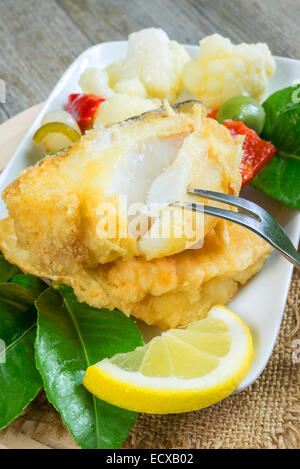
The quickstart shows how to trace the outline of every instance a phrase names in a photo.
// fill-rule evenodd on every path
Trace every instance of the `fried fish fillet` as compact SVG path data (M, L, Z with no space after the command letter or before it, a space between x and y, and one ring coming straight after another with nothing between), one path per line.
M91 130L69 149L44 159L35 166L24 170L15 181L4 190L3 195L10 216L13 220L18 247L27 253L32 266L47 277L74 275L120 258L130 258L141 267L143 260L133 260L136 256L149 260L179 253L202 240L207 233L216 226L217 218L190 212L186 222L178 221L175 216L181 209L169 207L169 203L176 201L199 201L199 199L186 195L187 185L237 195L241 185L239 167L242 156L242 138L233 139L226 128L212 119L206 118L201 103L193 101L180 104L172 108L167 106L121 123L102 128ZM130 221L138 224L146 219L146 229L138 231L131 230L128 216L126 211L125 229L120 196L125 196L128 207L135 203L143 203L147 209L157 204L164 207L155 215L150 211L143 213L142 219L133 217ZM185 223L190 226L196 226L192 237L184 232L182 236L174 236ZM171 219L169 236L164 236L162 230L164 222ZM205 203L217 205L215 201Z
M50 277L55 281L72 286L78 300L99 308L103 307L111 309L118 308L128 315L132 315L151 325L166 329L184 325L205 316L210 307L217 303L226 304L236 292L240 284L244 284L248 279L261 269L272 249L269 245L251 231L230 222L220 221L212 231L206 236L204 246L200 249L186 250L178 254L148 261L142 258L121 259L92 268L81 266L75 273ZM0 221L0 247L9 261L18 265L25 272L44 277L48 275L45 271L37 269L36 264L32 264L29 251L22 249L18 246L13 220L8 218Z
M16 180L6 188L3 194L10 216L0 222L0 248L8 260L17 265L25 272L69 285L73 288L78 300L99 308L118 309L150 324L166 329L183 325L204 316L211 306L217 303L226 303L234 294L238 287L261 268L270 252L270 247L256 235L237 225L207 215L190 213L186 219L168 217L179 210L168 205L175 201L200 201L185 194L187 185L237 195L241 185L239 167L242 155L242 139L233 140L226 128L204 115L202 105L197 102L188 102L172 108L166 107L109 127L97 129L89 132L68 150L46 158L37 165L22 172ZM126 229L122 226L120 196L126 196L127 204L142 203L148 208L142 215L149 223L138 235L129 229L136 216L126 214ZM197 226L191 238L184 232L181 237L175 236L176 230L186 225ZM108 228L111 214L116 217L117 232L112 235ZM163 236L161 228L167 218L171 219L169 236ZM152 208L157 203L161 208L153 215ZM200 243L204 238L204 246L199 248Z

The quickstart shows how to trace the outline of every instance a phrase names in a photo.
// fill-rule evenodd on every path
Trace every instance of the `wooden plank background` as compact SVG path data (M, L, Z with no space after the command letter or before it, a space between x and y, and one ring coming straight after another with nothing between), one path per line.
M98 42L126 39L129 33L150 26L162 27L171 38L184 43L195 44L204 36L217 31L236 42L246 41L251 42L263 41L268 43L273 54L300 58L299 46L300 32L300 0L107 0L0 0L0 78L5 79L7 91L6 104L0 104L0 123L21 111L45 99L66 68L84 49Z

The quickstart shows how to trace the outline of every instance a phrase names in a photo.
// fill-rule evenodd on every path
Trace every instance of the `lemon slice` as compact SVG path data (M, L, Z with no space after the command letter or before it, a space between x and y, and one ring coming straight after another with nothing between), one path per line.
M223 399L234 391L245 377L250 367L253 356L253 347L250 331L240 318L223 306L213 306L206 318L191 324L184 329L172 329L153 339L147 344L131 352L118 354L109 359L105 359L88 368L84 377L83 384L91 392L101 399L120 407L135 411L160 414L185 412L204 408Z

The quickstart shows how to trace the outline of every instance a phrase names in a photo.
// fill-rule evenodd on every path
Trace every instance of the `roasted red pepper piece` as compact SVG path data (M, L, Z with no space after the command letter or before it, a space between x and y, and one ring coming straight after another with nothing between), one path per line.
M70 94L68 100L67 104L66 109L74 118L77 122L80 128L83 133L89 128L91 127L93 117L98 107L105 99L101 97L95 95L89 94Z
M212 110L209 114L208 112L207 117L214 119L217 119L217 115L219 110L217 109Z
M228 128L234 139L238 135L245 135L243 146L243 158L240 167L242 174L242 187L248 184L260 171L269 161L275 154L277 150L271 143L260 138L256 132L248 127L241 121L228 121L223 124Z

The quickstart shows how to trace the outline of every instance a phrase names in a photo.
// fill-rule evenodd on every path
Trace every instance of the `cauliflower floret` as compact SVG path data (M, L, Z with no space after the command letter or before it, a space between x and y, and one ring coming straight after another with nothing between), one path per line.
M267 45L263 43L233 45L229 39L223 37L218 34L213 34L200 41L200 51L198 57L184 66L183 73L183 82L190 91L207 106L212 109L218 109L228 99L234 96L241 95L248 95L260 101L267 89L268 81L275 71L275 62Z
M95 68L90 67L85 70L81 76L79 83L84 93L89 94L93 94L98 95L106 99L110 97L114 94L113 90L109 87L108 80L108 75L106 71Z
M153 98L167 99L171 102L174 102L177 94L181 91L183 85L181 76L184 64L191 59L183 47L174 41L170 41L167 35L163 30L154 28L149 28L130 34L128 40L128 52L126 58L113 63L106 69L108 73L110 86L114 89L117 83L124 80L129 80L138 78L143 84L147 92L147 96Z
M144 98L148 97L147 96L147 92L144 85L143 84L138 78L131 78L133 79L129 79L123 80L115 84L114 89L115 93L125 94L129 96L138 96Z
M136 96L129 96L125 94L114 94L113 96L99 106L95 119L94 127L98 127L100 125L106 125L122 121L128 118L139 115L147 111L157 108L161 105L161 101L158 99L146 99Z

